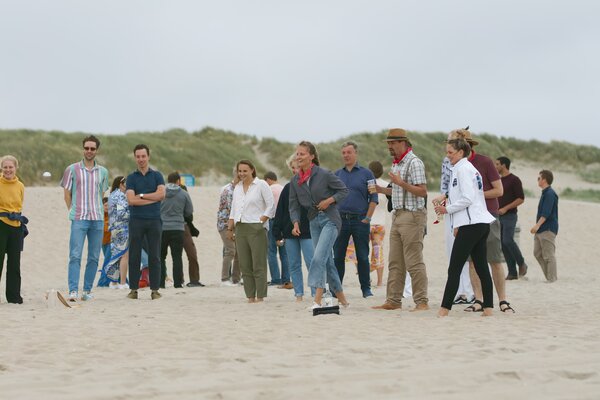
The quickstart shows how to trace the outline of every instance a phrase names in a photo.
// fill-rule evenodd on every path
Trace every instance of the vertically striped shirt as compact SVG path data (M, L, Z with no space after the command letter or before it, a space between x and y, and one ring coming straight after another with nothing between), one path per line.
M83 161L72 164L65 169L60 185L66 190L71 191L72 201L69 216L69 220L104 220L104 212L102 200L103 194L109 187L108 180L108 170L94 162L94 166L90 169L86 168Z

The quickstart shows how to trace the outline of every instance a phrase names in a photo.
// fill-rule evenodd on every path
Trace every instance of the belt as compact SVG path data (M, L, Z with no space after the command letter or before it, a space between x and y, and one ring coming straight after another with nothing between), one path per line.
M364 218L361 214L345 213L340 213L340 215L342 219L351 220L361 220Z

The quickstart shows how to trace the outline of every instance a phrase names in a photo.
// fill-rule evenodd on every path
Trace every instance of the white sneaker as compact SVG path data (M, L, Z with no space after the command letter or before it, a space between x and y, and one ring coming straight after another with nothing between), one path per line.
M118 285L118 289L128 289L130 288L128 284L126 283L124 284L120 284Z
M120 286L118 282L110 282L109 284L109 288L112 289L116 289L121 288L118 286Z
M313 302L313 303L310 307L309 306L307 310L311 312L315 309L319 308L323 307L322 306L315 302Z
M238 286L239 286L238 284L234 284L234 283L228 280L227 281L223 281L221 282L221 286L231 287Z
M68 301L72 302L76 302L78 297L78 295L77 291L72 291L69 293L68 300Z
M82 295L81 301L88 301L93 299L93 296L91 292L89 291L84 291Z

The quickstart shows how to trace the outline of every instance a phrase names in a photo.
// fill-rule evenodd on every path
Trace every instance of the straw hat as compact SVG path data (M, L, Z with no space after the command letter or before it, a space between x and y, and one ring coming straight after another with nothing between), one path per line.
M385 141L409 141L409 139L406 130L399 128L393 128L388 131L388 133L387 138L383 140Z
M480 143L479 142L473 139L470 131L469 130L469 126L465 127L467 128L452 130L448 136L447 141L458 139L464 139L472 146L478 145Z

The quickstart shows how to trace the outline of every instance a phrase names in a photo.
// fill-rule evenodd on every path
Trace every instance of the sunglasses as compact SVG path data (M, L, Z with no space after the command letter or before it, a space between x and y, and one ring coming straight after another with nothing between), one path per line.
M84 150L89 151L95 151L98 149L95 147L83 147Z

